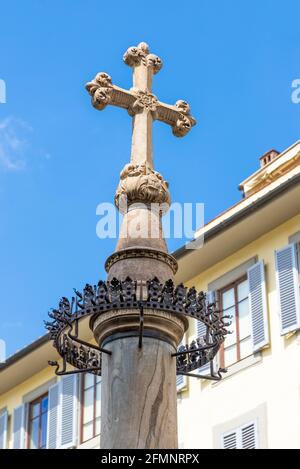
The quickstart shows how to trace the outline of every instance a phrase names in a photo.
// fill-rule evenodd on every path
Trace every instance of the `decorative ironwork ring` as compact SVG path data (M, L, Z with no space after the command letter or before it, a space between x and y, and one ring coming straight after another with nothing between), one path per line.
M115 278L110 281L99 281L98 285L86 285L82 293L74 289L75 295L70 302L65 296L60 300L58 309L54 309L49 312L49 317L54 321L45 323L55 347L63 360L63 367L60 371L57 362L51 362L51 366L56 366L56 374L63 374L70 373L67 369L67 363L76 368L76 372L89 372L101 375L101 359L102 353L112 354L110 351L97 347L85 342L79 338L79 323L81 319L116 309L135 309L140 311L139 339L138 344L142 348L143 330L143 317L145 309L152 309L171 312L199 321L203 324L205 333L190 344L185 346L180 346L176 354L177 368L177 374L185 374L202 367L213 360L228 333L227 327L231 324L225 321L229 316L222 317L214 304L208 303L206 295L202 292L198 293L194 287L188 289L182 284L175 286L171 279L162 285L157 278L144 282L137 282L127 277L123 282ZM210 379L221 379L214 376Z

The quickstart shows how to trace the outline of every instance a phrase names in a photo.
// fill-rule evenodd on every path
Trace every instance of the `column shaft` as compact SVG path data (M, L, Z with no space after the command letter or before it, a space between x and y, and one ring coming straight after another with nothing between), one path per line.
M143 341L143 349L138 349L138 337L129 337L112 341L105 347L112 351L112 355L104 355L102 365L102 398L101 421L101 448L110 449L143 448L152 449L177 448L177 407L175 359L170 356L174 350L173 346L161 340L145 337Z

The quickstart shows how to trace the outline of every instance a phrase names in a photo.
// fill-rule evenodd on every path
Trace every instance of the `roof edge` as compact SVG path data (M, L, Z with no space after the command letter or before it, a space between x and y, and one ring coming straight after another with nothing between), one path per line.
M266 204L271 201L275 199L287 190L288 190L298 183L300 183L300 173L294 176L260 198L256 200L250 205L241 210L230 217L226 220L221 222L209 230L204 234L205 241L208 241L221 233L227 229L240 221L246 217L252 212L259 209ZM187 249L186 246L192 242L196 241L197 237L190 242L186 244L178 249L172 253L173 257L174 257L178 260L182 258L186 255L191 253L191 249ZM210 222L205 225L207 226Z
M47 333L28 345L9 357L5 362L0 364L0 373L23 358L25 358L28 354L37 349L48 342L50 338L49 334Z

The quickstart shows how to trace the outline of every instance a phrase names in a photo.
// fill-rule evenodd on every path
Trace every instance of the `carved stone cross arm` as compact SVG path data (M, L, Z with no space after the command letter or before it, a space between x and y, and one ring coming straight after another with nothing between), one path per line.
M172 126L173 130L173 134L178 137L184 137L196 123L196 120L191 116L190 112L190 108L187 102L183 100L178 100L175 105L168 105L164 103L158 102L156 115L155 118Z
M134 95L131 91L127 91L112 84L112 80L110 76L103 72L99 72L96 76L94 80L86 84L86 88L92 98L92 103L95 108L99 110L102 110L109 104L126 109L132 115L134 115L133 109L136 99Z
M158 120L167 123L173 128L173 132L175 136L180 137L185 136L196 123L195 119L190 114L190 108L187 102L182 100L177 101L175 105L170 105L160 102L155 95L146 90L141 90L134 88L128 91L113 84L110 76L104 72L98 73L93 81L87 83L86 88L92 98L92 103L95 108L102 111L108 104L126 109L132 117L139 113L142 113L145 108L147 112L151 112L153 120Z

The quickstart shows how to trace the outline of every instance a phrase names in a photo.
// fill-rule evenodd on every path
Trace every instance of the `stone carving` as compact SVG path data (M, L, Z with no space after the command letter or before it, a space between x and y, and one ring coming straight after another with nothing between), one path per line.
M94 80L86 84L86 88L92 98L92 103L95 108L99 110L103 110L111 101L113 87L112 80L110 76L104 72L99 72L96 76Z
M155 74L162 68L163 64L162 60L156 55L154 54L149 54L144 58L143 62L147 67L151 67L153 69L153 73Z
M178 100L175 104L175 105L182 114L186 115L190 115L190 107L188 103L186 101L182 100Z
M150 111L155 114L157 107L158 102L157 97L147 91L137 90L138 91L133 90L134 94L135 92L136 99L131 109L128 110L129 114L133 116L134 115L141 112L145 109L148 111Z
M192 126L190 119L186 116L181 116L176 122L173 128L173 134L177 137L182 137L186 135L190 130Z
M168 189L168 184L159 173L155 171L146 164L134 165L130 163L125 166L120 175L120 182L115 195L115 203L118 209L126 201L127 205L138 202L146 203L170 204L170 197Z
M190 111L190 107L188 103L186 101L182 100L178 100L175 105L175 106L178 110L180 112L178 118L175 123L173 127L173 134L178 137L182 137L185 136L196 123L195 119L191 116Z
M152 259L166 263L172 270L175 276L178 269L178 264L175 258L169 254L164 252L150 249L136 248L127 249L122 251L118 251L112 254L106 261L105 265L105 269L108 273L112 266L117 262L121 260L128 259L136 259L140 258L145 259L145 258Z
M157 55L148 53L150 50L148 45L142 41L138 46L134 47L129 47L125 53L123 57L124 62L131 67L135 67L140 65L142 63L147 67L152 68L154 75L162 68L163 64L161 59Z
M92 103L95 108L102 111L108 104L122 108L127 110L131 117L146 110L145 119L149 119L149 112L153 120L158 120L166 123L172 127L173 134L178 137L182 137L186 135L192 127L196 124L196 120L191 116L189 104L183 100L177 101L175 105L168 105L158 100L156 96L152 94L151 78L149 81L151 73L156 73L162 68L162 62L160 58L154 54L150 54L149 47L146 43L142 42L138 46L129 48L124 55L124 62L133 68L133 80L134 86L130 90L126 90L115 85L113 85L111 77L106 73L102 72L97 74L94 80L86 84L86 88L92 98ZM137 128L144 125L140 119L132 124ZM145 162L148 161L152 150L147 150L149 154L145 155ZM133 145L132 153L135 152L136 142L132 141ZM142 64L145 66L140 70L135 69ZM139 132L133 132L133 140L138 133ZM152 146L152 141L148 147L148 149ZM148 83L146 90L145 83Z

